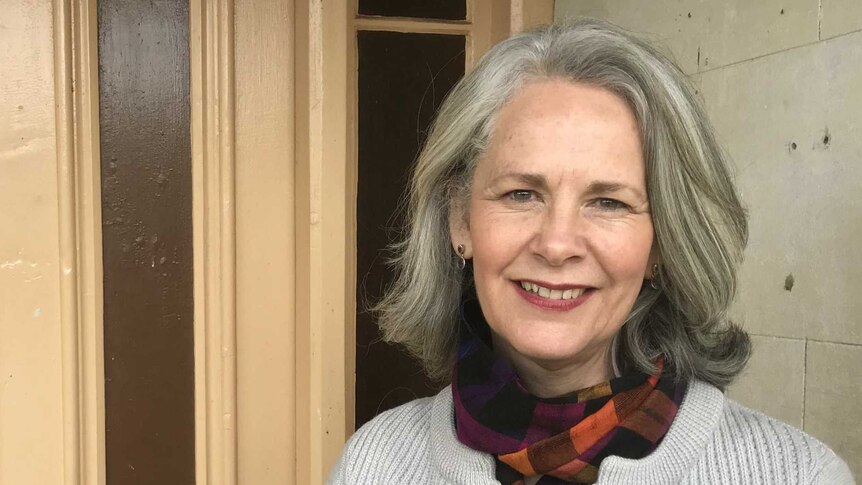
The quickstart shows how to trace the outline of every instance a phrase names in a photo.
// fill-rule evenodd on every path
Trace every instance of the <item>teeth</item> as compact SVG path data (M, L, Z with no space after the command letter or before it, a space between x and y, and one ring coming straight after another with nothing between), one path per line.
M522 281L521 284L522 288L545 298L557 300L564 300L578 298L583 293L584 289L553 290L539 286L534 283Z

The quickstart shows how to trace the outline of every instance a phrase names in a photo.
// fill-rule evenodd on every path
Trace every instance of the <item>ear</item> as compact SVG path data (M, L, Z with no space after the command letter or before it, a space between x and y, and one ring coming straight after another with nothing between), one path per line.
M462 245L465 247L463 257L466 259L472 259L472 244L469 226L469 212L467 201L454 197L450 199L449 220L450 240L453 250L457 253L457 246Z

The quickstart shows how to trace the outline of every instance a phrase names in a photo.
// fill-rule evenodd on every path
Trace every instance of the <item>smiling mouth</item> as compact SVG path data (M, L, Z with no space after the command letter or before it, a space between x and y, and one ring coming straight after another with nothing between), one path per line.
M549 289L528 281L521 281L517 283L526 291L546 299L553 300L568 300L575 299L591 289L589 288Z

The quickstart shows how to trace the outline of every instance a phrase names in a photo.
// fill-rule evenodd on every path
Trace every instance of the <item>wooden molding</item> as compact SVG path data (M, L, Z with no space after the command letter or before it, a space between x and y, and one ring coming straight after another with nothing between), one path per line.
M295 387L295 229L295 160L294 23L293 0L237 0L234 6L235 93L236 262L237 465L237 479L239 484L294 484L297 445L295 435L296 401L301 398Z
M554 0L509 0L511 5L510 28L510 33L513 34L525 31L537 26L553 22L554 6Z
M352 272L355 251L353 242L355 186L351 152L353 129L348 123L348 72L348 56L356 53L350 29L352 13L347 2L325 2L321 0L298 0L295 4L296 34L296 285L296 421L297 483L322 483L341 452L352 418L346 402L352 402L354 349L352 337L355 317Z
M469 33L470 29L470 24L463 21L430 21L422 19L414 19L395 17L359 17L352 21L356 30L386 31L412 33L456 34L465 35Z
M59 217L63 392L63 421L64 431L63 456L65 484L100 485L105 483L103 317L100 174L99 139L97 29L95 0L55 0L53 7L54 50Z
M234 87L233 2L229 0L190 0L191 93L194 261L194 306L196 442L196 480L197 484L230 485L237 483L236 379L235 242L234 137Z

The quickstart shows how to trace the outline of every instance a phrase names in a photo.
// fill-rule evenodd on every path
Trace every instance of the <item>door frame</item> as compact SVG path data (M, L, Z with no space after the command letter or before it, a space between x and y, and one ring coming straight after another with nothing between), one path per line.
M354 427L356 201L357 127L357 30L461 34L467 37L466 61L468 70L490 46L512 33L553 19L553 0L468 0L468 20L455 22L357 16L357 0L334 2L319 0L190 0L190 48L193 200L196 482L202 485L248 483L323 483ZM55 86L60 213L62 357L63 361L64 483L98 485L105 484L103 322L100 171L98 109L97 0L53 0Z

